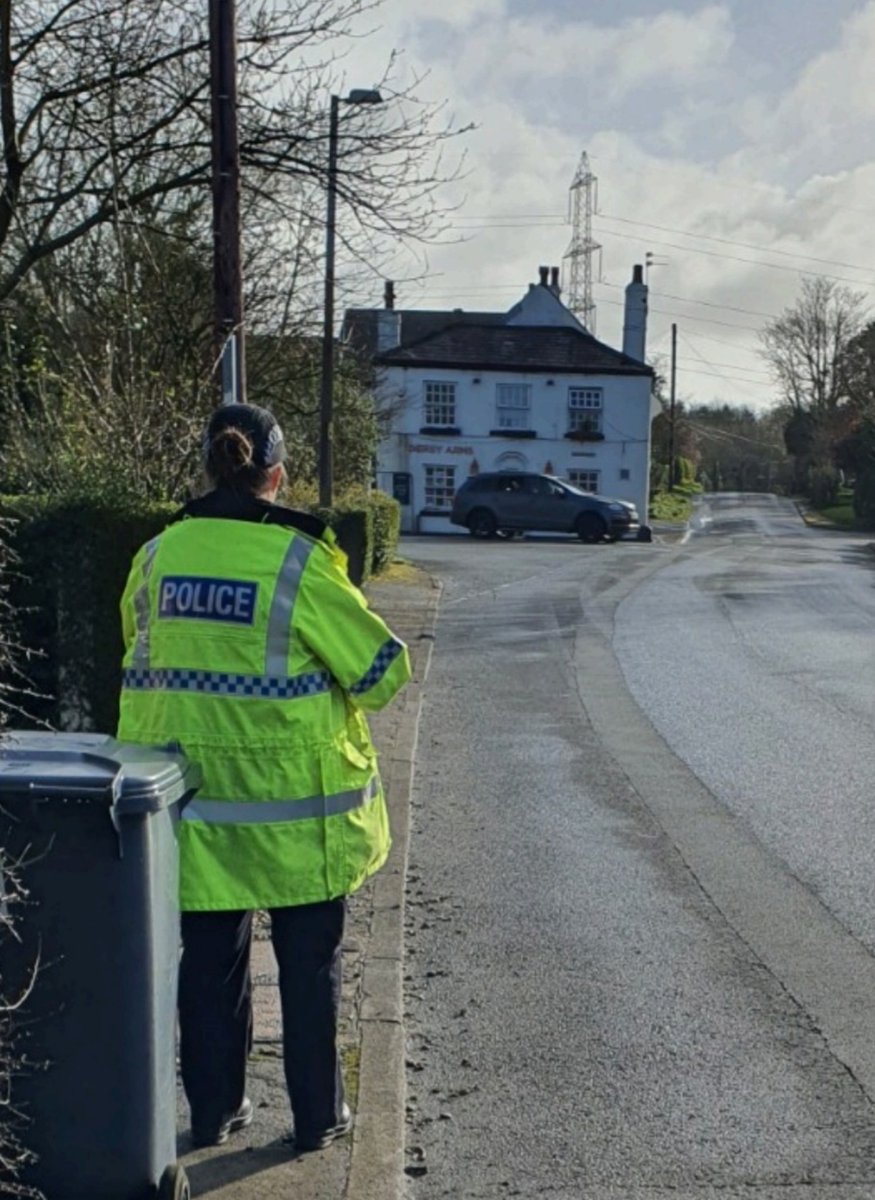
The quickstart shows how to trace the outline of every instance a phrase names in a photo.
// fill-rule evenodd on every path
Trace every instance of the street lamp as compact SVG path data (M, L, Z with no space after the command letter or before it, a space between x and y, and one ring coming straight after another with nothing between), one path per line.
M341 103L356 105L377 105L384 101L379 91L353 88L344 99L332 94L330 104L329 145L325 258L324 306L320 408L319 463L319 488L320 506L327 507L331 506L333 495L332 430L333 410L334 342L334 273L339 107Z

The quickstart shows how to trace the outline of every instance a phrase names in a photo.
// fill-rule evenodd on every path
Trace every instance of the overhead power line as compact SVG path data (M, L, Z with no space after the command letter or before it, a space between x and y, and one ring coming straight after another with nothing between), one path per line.
M759 316L770 319L780 315L751 309L701 300L690 297L680 296L655 290L651 287L650 294L672 300L740 313L747 315ZM621 285L601 281L604 286L620 289Z
M485 285L481 287L468 289L464 288L441 290L429 290L418 297L420 308L433 307L431 301L443 301L447 298L475 301L480 296L492 298L492 293L498 290L512 292L518 295L525 291L523 286L511 284L507 285ZM757 333L761 331L760 327L720 320L712 317L697 316L665 309L651 305L648 310L651 314L670 317L685 322L702 323L740 332ZM619 300L602 299L598 303L623 308L624 302Z
M721 371L709 371L689 364L689 360L681 359L678 366L687 373L720 379L728 384L740 383L746 386L769 388L774 385L765 380L758 380L737 376L728 375Z
M779 257L796 259L821 265L854 270L863 273L875 274L875 267L819 256L768 246L761 243L750 243L739 239L691 231L685 228L671 227L621 216L599 210L595 215L600 219L682 236L688 238L756 251ZM537 214L505 214L495 217L460 215L453 223L454 227L474 230L494 228L551 228L568 224L567 218L559 213Z
M771 381L771 376L769 372L761 368L748 368L739 363L733 363L711 362L708 363L715 368L723 368L762 375ZM752 380L751 382L757 382Z
M693 233L688 230L670 227L629 219L600 211L598 215L599 219L607 219L631 225L684 236L766 253L783 257L797 258L829 266L836 266L875 274L875 267L853 264L838 260L817 257L798 252L789 251L754 243L748 243L735 239L700 233Z
M697 247L659 240L648 239L646 244L660 246L690 253L731 261L735 261L758 267L801 275L811 274L804 269L752 259ZM871 287L875 285L862 280L822 273L823 277L834 281L848 283L858 287ZM614 237L641 242L642 237L630 234L625 234L609 229L603 229L598 232L603 237Z
M777 206L787 208L799 205L802 201L797 197L778 198L774 185L755 180L738 178L734 179L710 175L705 181L709 187L716 187L735 193L742 192L761 191L767 193L771 201ZM875 214L875 206L854 206L818 197L806 198L806 203L819 208L863 214ZM612 162L624 171L628 170L627 165L612 157L599 155L598 162ZM491 220L489 213L472 219ZM541 216L552 216L556 214L531 214ZM497 153L489 157L500 157ZM525 156L510 156L515 158ZM846 187L844 181L841 186Z
M705 358L685 334L681 331L681 337L688 347L699 360L712 370L703 370L699 368L687 368L690 372L704 376L717 378L730 385L736 394L735 384L740 383L745 385L765 388L774 386L770 383L730 376L718 369L716 364ZM751 403L755 402L751 398Z
M752 438L726 430L721 430L706 424L701 423L685 415L683 419L686 426L703 435L717 440L721 438L748 443L766 451L779 450L780 443L776 441L772 443L763 440Z
M780 314L757 310L663 292L650 288L651 297L660 298L720 310L770 319L776 319ZM451 297L472 296L502 291L520 294L524 292L527 285L518 283L506 284L480 284L476 288L456 287L441 287L429 290L428 295L436 297ZM594 286L622 290L624 286L603 280L594 280ZM442 272L440 278L462 275L470 276L470 271L459 270L452 272ZM600 303L619 303L603 299ZM741 326L729 325L730 328L747 328ZM650 311L659 311L651 307Z
M695 335L697 339L709 341L732 349L737 350L739 347L737 342L730 342L726 339L714 337L713 335L702 333L697 330Z

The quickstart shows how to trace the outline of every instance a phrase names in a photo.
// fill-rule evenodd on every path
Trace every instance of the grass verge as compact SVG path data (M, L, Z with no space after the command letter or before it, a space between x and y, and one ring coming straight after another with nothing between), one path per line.
M399 557L395 557L387 569L372 577L373 583L416 583L421 581L423 577L422 570L409 561Z

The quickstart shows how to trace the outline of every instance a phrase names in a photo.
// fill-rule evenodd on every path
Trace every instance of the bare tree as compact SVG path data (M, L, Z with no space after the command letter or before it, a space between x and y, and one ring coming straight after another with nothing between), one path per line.
M114 222L95 231L89 238L39 264L0 311L0 491L178 498L199 475L199 442L204 421L213 404L209 249L191 231L197 212L154 224ZM284 317L249 336L248 362L250 399L273 409L283 425L290 453L289 472L293 482L303 488L315 477L318 435L321 341L293 319ZM335 379L337 478L341 491L368 483L378 427L373 397L354 356L340 354Z
M843 357L843 374L850 407L857 417L875 418L875 322L869 322L857 335L851 338L846 347Z
M766 325L761 335L762 355L770 367L781 390L783 400L793 411L810 413L818 422L828 424L846 397L845 375L843 359L847 345L863 328L865 294L848 289L822 277L804 278L799 298L777 318Z
M107 223L148 206L174 205L183 192L208 193L210 152L207 5L199 0L5 0L0 5L0 129L3 147L0 201L0 300L10 295L37 265ZM300 244L300 233L320 220L327 166L328 96L336 81L339 54L356 18L374 6L373 0L263 0L240 6L240 135L249 245L277 250ZM428 238L442 223L434 192L447 176L439 154L443 143L460 131L443 117L440 105L416 102L415 89L392 90L392 63L380 84L389 103L367 114L352 106L344 112L340 143L338 189L349 222L341 232L354 256L371 261L381 236Z
M211 248L207 4L201 0L0 0L0 388L6 481L35 488L101 487L123 480L145 495L177 494L194 458L201 419L211 404L210 269ZM308 333L320 317L330 93L340 89L339 71L355 20L375 6L375 0L259 0L239 6L240 111L246 315L254 349L251 399L269 399L301 425L302 462L307 461L313 401ZM406 89L393 88L394 59L376 82L387 102L375 108L341 106L338 165L339 297L372 278L401 239L426 240L441 233L438 185L457 170L443 167L442 150L458 131L437 105L417 102L418 82ZM351 387L349 415L368 424Z
M21 1182L21 1172L34 1160L21 1138L26 1135L26 1122L15 1106L15 1079L25 1069L22 1048L17 1039L16 1016L28 994L9 994L4 976L0 971L0 1195L40 1200L37 1192ZM24 652L18 642L16 615L9 601L9 582L16 565L9 543L9 525L0 520L0 742L10 716L19 712L18 703L21 693L29 687L21 671ZM12 939L17 938L15 923L19 903L23 897L19 869L21 865L10 856L0 833L0 950Z
M209 254L192 243L187 214L178 213L160 228L136 224L103 226L86 239L38 264L0 312L0 410L3 416L3 470L0 483L6 490L90 494L125 491L147 496L179 495L192 470L202 420L212 405L210 273Z

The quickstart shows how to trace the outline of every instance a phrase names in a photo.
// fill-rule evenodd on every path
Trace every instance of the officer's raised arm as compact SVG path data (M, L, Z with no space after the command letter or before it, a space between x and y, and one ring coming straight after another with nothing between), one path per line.
M343 567L331 549L317 543L304 571L293 620L296 632L328 669L353 702L365 710L376 711L386 706L411 678L409 654L405 643L393 635L384 621L369 608L363 595L350 581Z

